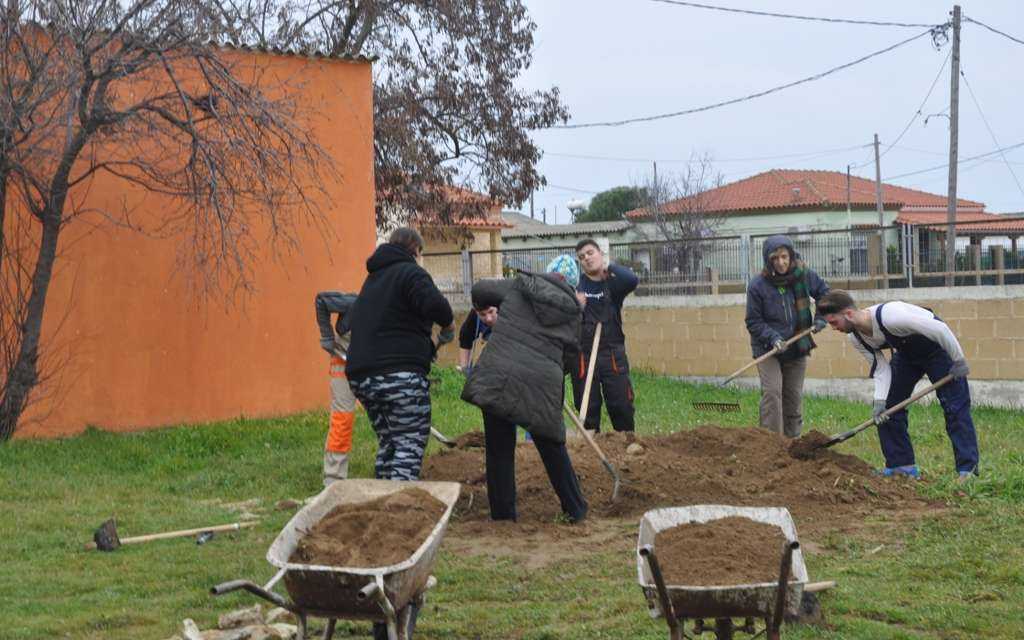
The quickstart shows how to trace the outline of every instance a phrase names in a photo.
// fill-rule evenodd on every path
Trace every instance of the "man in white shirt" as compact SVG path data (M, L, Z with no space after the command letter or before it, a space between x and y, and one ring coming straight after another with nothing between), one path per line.
M926 374L933 383L949 373L954 378L936 392L945 415L946 429L953 448L956 467L962 482L977 474L979 457L976 432L970 412L971 403L967 377L969 370L960 344L948 326L930 310L900 301L888 302L858 310L846 291L832 290L816 301L816 309L835 330L848 334L850 343L871 365L870 375L875 382L873 411L886 464L883 475L903 474L917 478L919 474L908 430L907 411L903 409L888 416L881 415L885 410L910 397L917 382ZM892 351L891 360L887 360L883 352L886 348Z

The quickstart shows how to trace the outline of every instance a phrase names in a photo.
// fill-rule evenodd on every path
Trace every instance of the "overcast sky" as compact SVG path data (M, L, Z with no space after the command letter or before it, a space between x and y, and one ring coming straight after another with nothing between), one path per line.
M529 87L559 86L574 123L617 120L682 110L743 96L822 72L921 33L924 29L810 22L730 13L677 6L651 0L525 0L538 27L534 61L522 84ZM950 43L937 50L927 35L897 49L827 77L761 98L697 114L621 127L540 131L534 136L546 154L540 166L550 186L535 196L535 211L548 210L548 222L570 222L566 203L618 185L641 183L657 159L659 174L678 172L692 153L709 153L727 182L773 168L800 168L845 171L847 164L865 164L853 174L874 179L872 148L836 151L870 143L877 131L883 150L899 136L920 106L950 51ZM1024 142L1024 46L971 23L963 23L960 66L1001 148ZM825 17L933 24L947 21L953 5L935 1L862 0L858 2L703 0L705 4ZM922 114L881 160L883 178L943 164L948 161L949 119L933 116L925 126ZM1024 191L998 154L985 160L960 164L958 196L983 201L991 212L1024 211ZM1019 0L963 0L962 13L1024 41L1024 14ZM997 149L962 78L960 85L960 159ZM946 194L946 168L888 181L904 186ZM950 75L947 63L922 111L926 115L947 110L950 99ZM1024 186L1024 149L1005 152L1010 165ZM559 154L641 159L634 161L569 158Z

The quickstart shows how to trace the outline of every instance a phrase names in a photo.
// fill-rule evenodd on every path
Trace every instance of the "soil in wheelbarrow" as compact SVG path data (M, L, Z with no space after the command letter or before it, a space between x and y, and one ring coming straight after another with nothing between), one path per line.
M446 505L421 488L410 488L369 501L340 505L329 512L301 539L289 562L330 566L368 568L392 565L407 559L422 545L446 510Z
M654 546L666 584L681 586L719 586L773 582L778 581L783 545L786 539L780 527L755 521L742 517L728 517L703 523L688 523L664 530L657 534Z
M811 459L798 459L789 454L790 440L763 429L704 426L667 435L637 438L644 450L637 455L628 455L622 434L599 434L596 440L624 479L619 502L611 503L612 479L583 439L569 439L566 444L590 508L589 518L635 518L652 508L698 504L725 504L741 506L779 506L789 508L802 535L860 530L865 523L911 517L942 508L921 498L911 481L873 476L871 467L859 458L828 449L817 451ZM473 536L486 536L490 528L504 536L514 535L504 525L489 522L483 449L449 449L425 459L423 479L459 481L464 486L453 518L454 534L464 530ZM516 471L518 526L545 529L554 538L578 538L584 533L562 524L558 502L533 443L521 443L516 450Z

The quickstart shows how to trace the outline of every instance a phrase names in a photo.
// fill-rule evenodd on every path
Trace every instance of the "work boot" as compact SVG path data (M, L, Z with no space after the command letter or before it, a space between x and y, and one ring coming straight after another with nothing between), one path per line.
M876 472L879 475L885 477L904 476L916 479L920 479L920 475L917 465L905 465L889 468L888 467Z
M961 485L965 484L969 482L974 479L977 475L976 471L960 471L956 482Z

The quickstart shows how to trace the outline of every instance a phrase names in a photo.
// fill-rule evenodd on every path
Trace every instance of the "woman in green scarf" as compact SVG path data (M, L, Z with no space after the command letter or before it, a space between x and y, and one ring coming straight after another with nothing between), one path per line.
M808 353L816 346L810 336L805 336L787 347L786 341L803 330L812 327L815 334L826 327L825 319L811 315L810 298L817 299L829 291L828 284L804 264L789 237L779 235L766 238L763 247L764 267L761 273L752 279L747 289L746 325L751 338L752 353L755 358L774 351L776 355L758 364L762 395L760 405L760 426L791 438L799 437L802 429L802 393Z

